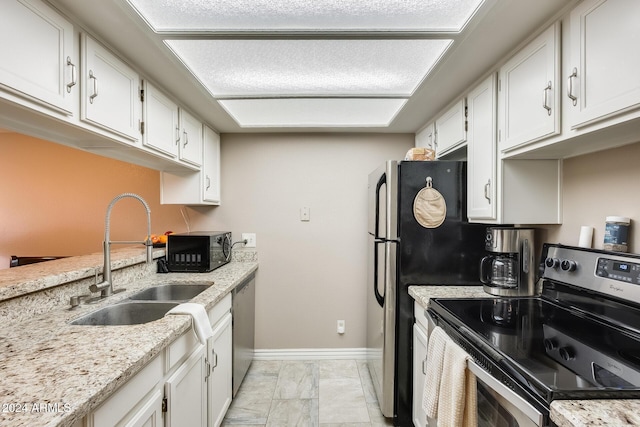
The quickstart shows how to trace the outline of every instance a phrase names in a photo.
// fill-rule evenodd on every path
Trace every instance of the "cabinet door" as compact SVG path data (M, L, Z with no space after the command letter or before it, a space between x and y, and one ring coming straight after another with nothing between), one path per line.
M468 140L467 144L468 168L467 180L468 184L468 203L467 212L469 220L496 220L496 164L497 158L496 135L496 76L493 74L467 95L468 109Z
M78 60L73 50L74 44L73 25L41 0L4 0L2 4L2 11L0 15L0 58L0 87L25 96L29 99L53 108L71 116L73 111L73 96L77 96L76 88Z
M640 3L636 0L585 0L570 13L570 28L571 40L570 55L571 59L569 67L566 71L567 83L567 104L570 111L571 128L578 128L628 110L640 107L640 49L640 26L638 22L640 15Z
M205 377L207 373L205 361L205 346L200 345L184 363L165 383L165 395L167 399L167 411L165 417L165 427L178 427L185 426L202 427L206 426L207 409Z
M434 123L429 123L425 128L416 134L415 139L415 146L421 148L426 148L435 149L435 128Z
M148 399L139 410L137 410L133 417L123 427L159 427L163 426L162 409L163 394L160 390L156 390Z
M413 329L413 422L415 427L423 427L427 426L427 418L426 414L422 408L423 395L426 372L427 346L428 342L427 333L424 329L417 324L414 324Z
M215 132L206 126L204 128L204 147L203 170L203 201L220 204L220 136Z
M435 120L435 135L436 155L439 156L445 154L453 149L462 146L466 139L466 105L463 98L438 118Z
M178 152L179 126L178 117L178 105L153 86L144 80L143 85L143 130L142 141L144 146L167 155L173 158L177 158Z
M202 159L203 155L202 151L203 139L203 125L199 120L186 111L181 109L180 112L180 125L181 129L179 155L181 160L191 163L198 166L202 165Z
M548 29L519 52L499 70L499 126L498 137L500 150L502 151L560 133L560 93L559 89L560 51L559 23Z
M136 72L97 42L85 34L82 34L82 52L83 56L81 87L82 96L81 101L81 119L85 121L134 141L139 140L140 134L138 127L140 104L138 95L139 85L139 78Z
M233 367L232 362L232 315L228 312L214 329L214 337L210 340L209 349L207 355L211 372L208 378L208 406L209 410L208 423L209 427L216 427L220 426L228 409L232 399L232 371Z

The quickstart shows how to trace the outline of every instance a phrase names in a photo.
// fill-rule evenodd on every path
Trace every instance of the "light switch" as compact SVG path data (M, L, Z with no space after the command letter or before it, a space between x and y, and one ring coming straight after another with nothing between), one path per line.
M303 221L310 221L310 208L308 207L302 207L300 210L300 220Z

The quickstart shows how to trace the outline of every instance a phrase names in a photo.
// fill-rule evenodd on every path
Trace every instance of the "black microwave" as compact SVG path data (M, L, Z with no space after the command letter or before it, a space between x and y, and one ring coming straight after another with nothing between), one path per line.
M205 231L196 231L194 232L171 234L168 237L166 250L167 256L167 267L170 272L208 272L228 263L231 258L231 232Z

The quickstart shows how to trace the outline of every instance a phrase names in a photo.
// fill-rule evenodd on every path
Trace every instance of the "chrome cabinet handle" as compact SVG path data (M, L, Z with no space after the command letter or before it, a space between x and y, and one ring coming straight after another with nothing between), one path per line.
M207 174L206 177L206 190L208 190L211 186L211 181L209 176Z
M545 88L544 87L543 94L543 106L547 111L548 115L551 115L551 108L548 104L548 94L551 89L551 82L550 80Z
M427 372L426 371L427 359L423 359L422 362L422 372L425 376Z
M568 78L568 87L567 92L568 90L567 96L571 99L574 106L578 105L577 104L577 98L573 93L573 79L578 76L577 75L577 68L573 68L572 73Z
M93 93L89 96L89 100L92 105L94 100L98 95L98 85L97 78L94 74L92 70L90 70L89 73L89 78L94 80L93 81Z
M186 147L189 141L188 140L188 133L185 131L183 131L184 139L183 148Z
M69 93L71 92L71 88L77 84L77 79L76 68L75 64L72 63L70 57L66 57L66 65L71 67L71 81L66 85L67 89L67 92Z
M178 145L180 141L180 130L179 126L176 126L176 137L175 144Z
M486 184L485 183L484 190L484 197L490 202L491 202L490 191L491 181L490 178Z

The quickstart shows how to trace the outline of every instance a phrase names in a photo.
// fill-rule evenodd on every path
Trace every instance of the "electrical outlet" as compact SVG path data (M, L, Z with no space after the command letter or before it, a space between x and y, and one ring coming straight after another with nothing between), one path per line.
M248 242L243 246L252 248L256 247L256 234L254 233L242 233L242 241L246 240Z
M338 320L337 323L337 333L340 334L344 334L345 332L345 321L343 320Z

